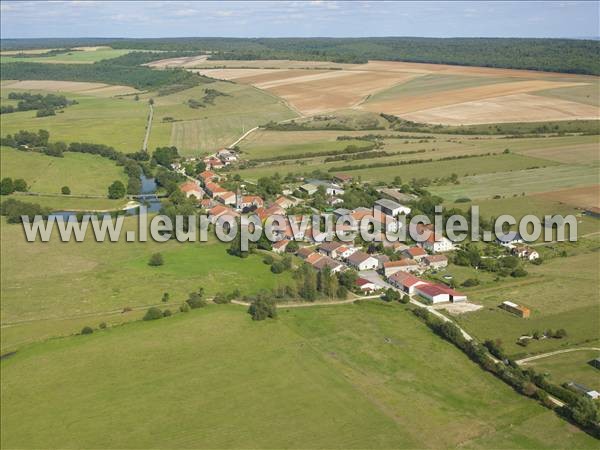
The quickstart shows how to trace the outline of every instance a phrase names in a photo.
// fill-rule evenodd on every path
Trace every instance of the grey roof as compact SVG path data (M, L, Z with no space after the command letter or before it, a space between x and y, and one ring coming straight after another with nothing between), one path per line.
M403 207L404 206L394 201L387 199L383 198L376 201L375 204L383 207L387 209L392 210Z
M416 200L417 196L400 192L396 189L386 188L382 188L384 189L378 190L378 191L383 194L388 196L397 201L402 201L407 202L411 201Z
M497 237L497 241L505 243L510 243L510 242L522 240L522 238L518 232L512 231L505 234L498 236Z
M343 208L338 208L334 210L333 213L338 216L343 216L351 214L351 211L347 209Z

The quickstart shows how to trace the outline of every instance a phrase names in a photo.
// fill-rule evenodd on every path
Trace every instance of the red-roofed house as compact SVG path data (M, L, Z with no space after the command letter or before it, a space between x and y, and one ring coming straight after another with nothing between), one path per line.
M212 181L220 178L217 174L211 171L207 170L205 170L198 175L199 177L204 183Z
M415 293L415 288L429 283L409 273L403 272L397 272L388 278L388 282L392 285L406 293L411 294Z
M226 214L233 217L239 217L239 214L232 209L226 206L220 204L215 206L208 211L208 215L209 219L213 224L217 222L218 218Z
M199 201L204 196L204 192L200 186L196 183L192 181L187 181L180 186L180 190L185 194L187 198L194 197Z
M218 192L214 194L214 197L218 199L218 200L226 205L235 205L236 199L236 194L233 192L229 191L226 191L222 192Z
M264 200L260 196L252 195L247 195L243 196L238 196L236 203L236 208L240 210L245 208L254 207L259 208L264 207Z
M402 253L405 257L416 260L418 261L428 255L427 254L427 253L423 248L414 246L416 247L411 247L403 251Z
M216 183L211 182L207 182L206 184L205 182L205 190L208 195L212 197L213 197L218 193L226 192L226 190Z
M324 258L324 256L315 252L312 253L306 257L305 261L309 264L313 265L322 258Z
M322 256L312 264L314 268L320 271L325 270L323 269L329 268L332 274L337 273L343 270L344 266L339 262L327 256Z
M380 286L377 285L366 279L362 278L357 278L355 282L356 285L363 293L368 294L372 293L375 291L380 289Z
M308 247L303 247L299 249L298 249L297 253L296 253L298 257L302 258L300 259L305 259L310 255L314 253L315 253L313 249Z
M290 242L290 241L286 239L281 240L273 243L272 246L272 251L279 254L283 254L286 250L287 246Z

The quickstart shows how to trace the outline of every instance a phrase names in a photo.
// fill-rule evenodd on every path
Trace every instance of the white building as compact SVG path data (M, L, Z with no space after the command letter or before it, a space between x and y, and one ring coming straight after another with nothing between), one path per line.
M347 262L358 270L360 271L367 270L374 270L378 268L379 262L376 258L372 256L361 251L357 251L349 257L348 256Z

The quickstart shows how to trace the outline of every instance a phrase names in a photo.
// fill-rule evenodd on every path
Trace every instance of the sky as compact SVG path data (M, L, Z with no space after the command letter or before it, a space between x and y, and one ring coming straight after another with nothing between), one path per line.
M599 36L599 1L478 2L474 1L426 2L342 1L241 1L198 2L178 1L0 1L0 37L5 38L65 37L167 37L326 37L406 36L441 37L549 37L586 38Z

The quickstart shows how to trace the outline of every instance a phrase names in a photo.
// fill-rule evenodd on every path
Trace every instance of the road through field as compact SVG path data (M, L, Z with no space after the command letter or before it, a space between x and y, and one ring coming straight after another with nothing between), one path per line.
M575 348L559 350L541 354L526 358L521 359L516 361L517 364L526 364L532 361L560 354L578 351L590 351L588 350L596 351L600 351L600 348L594 347L582 347L578 348Z
M150 109L146 130L142 148L143 151L147 151L147 147L148 141L150 135L152 124L153 119L154 109L152 104L149 105Z

